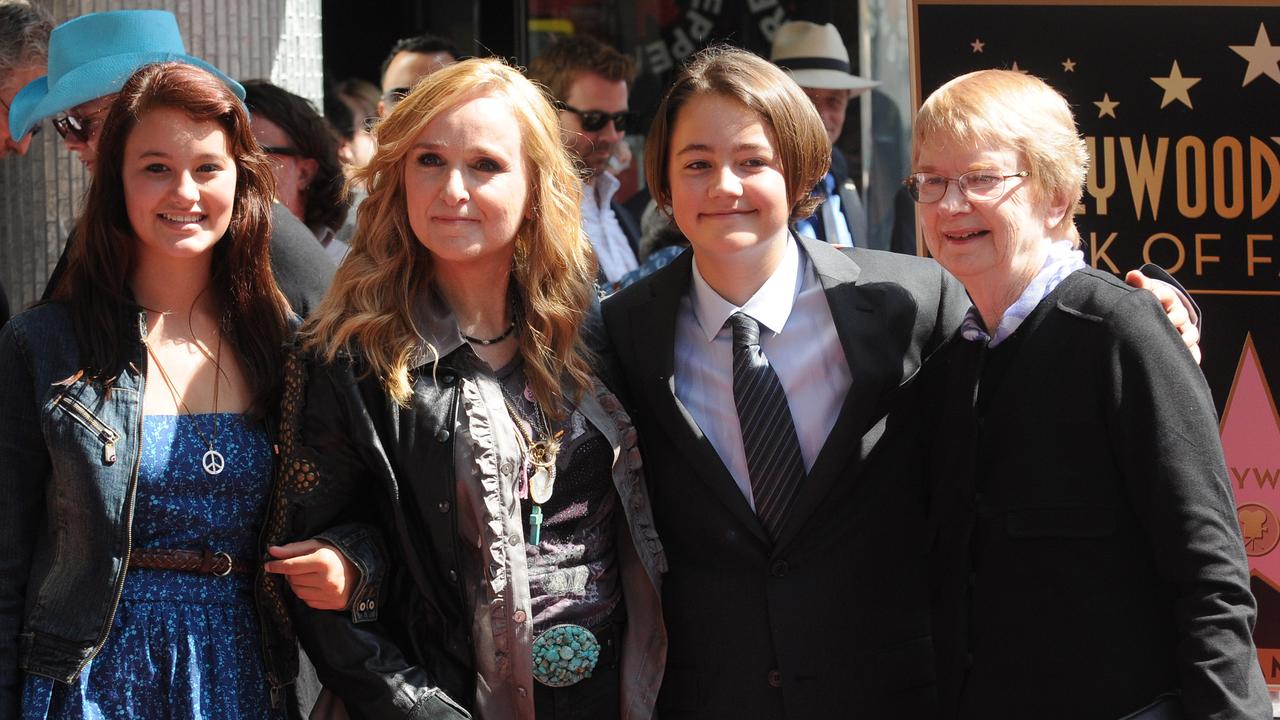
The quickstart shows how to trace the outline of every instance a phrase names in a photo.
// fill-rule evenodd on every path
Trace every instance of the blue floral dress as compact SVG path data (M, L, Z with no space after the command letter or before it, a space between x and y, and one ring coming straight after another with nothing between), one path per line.
M46 719L189 718L243 719L284 718L283 709L273 709L263 665L258 618L253 605L253 576L237 573L224 576L133 568L128 570L112 629L103 648L69 686L34 674L25 677L22 713L24 720ZM238 560L256 562L259 528L271 485L271 452L265 432L238 414L217 414L216 446L226 459L225 471L216 476L206 475L199 462L206 448L194 424L208 437L214 432L215 414L145 416L132 537L132 547L224 551Z

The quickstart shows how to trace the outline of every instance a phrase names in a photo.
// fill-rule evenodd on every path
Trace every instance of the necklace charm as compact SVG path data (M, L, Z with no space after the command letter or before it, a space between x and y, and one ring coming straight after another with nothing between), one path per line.
M534 441L530 446L528 462L533 471L529 479L529 497L534 503L539 505L547 503L553 495L556 471L556 459L559 449L559 444L555 437Z
M223 472L225 465L225 460L223 455L211 447L204 454L202 458L202 466L206 473L216 476Z
M529 517L530 532L527 541L530 545L540 545L540 534L543 517L540 505L534 505L531 510Z
M555 474L555 464L544 465L535 463L533 472L529 479L529 498L537 505L544 504L550 500L554 490Z

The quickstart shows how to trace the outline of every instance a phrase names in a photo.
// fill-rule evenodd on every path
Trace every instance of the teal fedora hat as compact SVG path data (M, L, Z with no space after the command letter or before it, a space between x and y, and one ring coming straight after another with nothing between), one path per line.
M158 10L122 10L83 15L60 25L51 32L48 51L48 74L31 82L16 95L10 109L9 123L13 137L23 137L40 120L99 97L117 92L136 71L146 65L159 62L181 62L205 69L221 79L242 101L246 93L242 86L210 64L187 54L175 16L169 12Z

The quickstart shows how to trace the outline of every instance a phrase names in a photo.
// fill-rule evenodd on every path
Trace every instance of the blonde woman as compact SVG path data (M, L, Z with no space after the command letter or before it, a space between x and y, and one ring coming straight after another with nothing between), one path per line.
M595 264L580 226L577 176L560 142L556 112L536 86L500 61L478 58L443 69L426 78L377 129L378 151L357 177L370 187L348 255L327 298L304 329L305 350L288 372L280 524L268 530L280 539L320 536L342 549L361 576L346 613L315 612L295 603L295 627L326 686L360 717L649 718L666 657L657 583L666 563L654 531L632 428L616 399L594 378L579 332L591 301ZM379 543L385 563L362 562ZM355 531L324 531L340 524Z

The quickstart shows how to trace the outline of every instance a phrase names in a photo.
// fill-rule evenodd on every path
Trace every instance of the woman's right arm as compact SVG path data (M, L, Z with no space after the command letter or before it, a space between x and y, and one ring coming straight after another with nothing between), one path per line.
M15 324L11 322L0 331L0 399L0 477L0 558L0 719L17 716L20 693L21 674L18 669L18 643L25 605L26 587L38 525L43 516L44 488L50 469L50 461L42 434L34 382L29 364L30 352Z
M340 697L353 716L365 718L469 718L469 714L443 692L422 668L406 658L396 640L382 618L388 613L382 601L397 602L381 590L386 555L381 539L395 537L395 528L382 526L387 499L378 475L368 468L356 438L366 435L351 423L367 421L362 408L351 407L358 395L352 379L345 374L307 366L314 373L299 386L301 396L285 403L280 483L289 499L289 541L320 537L330 542L360 568L361 579L348 611L318 610L295 598L289 608L300 640L325 686Z

